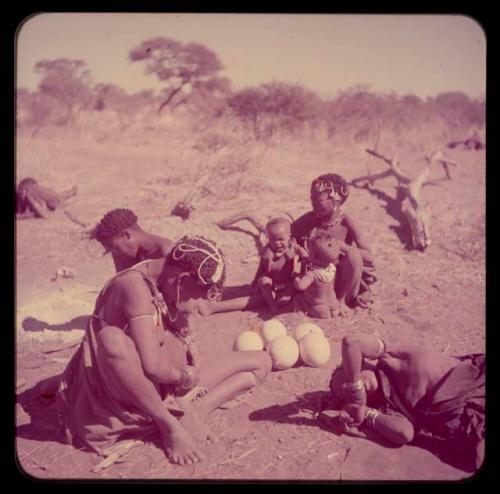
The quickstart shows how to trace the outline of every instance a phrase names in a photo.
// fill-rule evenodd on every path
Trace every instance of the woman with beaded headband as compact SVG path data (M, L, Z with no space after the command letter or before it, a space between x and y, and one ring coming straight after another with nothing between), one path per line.
M370 428L397 446L411 442L417 433L422 433L441 444L442 452L450 454L453 450L460 451L462 465L469 470L480 468L484 455L485 421L485 354L472 354L461 356L450 356L431 348L414 345L390 344L372 335L350 335L342 339L342 365L335 369L330 380L331 399L329 408L342 411L324 410L319 417L333 430L366 437L364 430Z
M165 258L145 261L116 275L108 281L99 295L82 344L62 374L41 384L40 393L45 396L55 395L60 411L61 420L68 442L76 437L95 451L106 456L112 452L114 443L124 437L143 437L148 434L158 433L170 461L181 465L194 463L204 459L199 442L211 439L202 419L211 411L248 390L263 380L271 368L270 356L264 351L230 352L205 359L202 366L191 346L192 336L190 326L191 319L198 306L209 298L217 299L222 291L225 279L225 260L216 244L202 237L190 235L179 240Z
M296 219L292 225L292 234L303 247L307 247L307 241L317 231L325 231L338 240L342 255L338 265L334 285L336 294L340 304L340 314L346 314L346 305L352 305L357 302L362 304L362 300L358 297L360 290L360 285L373 282L374 260L371 250L359 226L352 216L343 211L342 207L349 195L348 183L339 174L324 174L312 181L310 195L313 210Z

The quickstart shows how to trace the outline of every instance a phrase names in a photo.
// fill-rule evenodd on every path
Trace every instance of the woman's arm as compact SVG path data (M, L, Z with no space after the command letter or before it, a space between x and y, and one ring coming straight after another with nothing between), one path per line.
M344 216L349 230L350 236L358 248L362 256L364 263L374 267L374 257L371 251L371 249L367 241L358 224L352 217L345 214Z
M144 373L152 380L159 383L165 383L177 385L182 383L186 377L182 371L172 366L168 359L165 359L165 352L160 352L160 336L159 332L163 330L162 326L156 326L154 317L147 317L133 318L140 316L155 315L156 309L151 300L151 292L138 273L132 273L120 280L122 287L121 307L129 322L130 335L136 346Z
M355 383L360 379L360 375L362 364L364 358L379 358L385 350L385 346L381 348L381 340L373 335L348 335L343 338L342 343L342 364L347 382Z

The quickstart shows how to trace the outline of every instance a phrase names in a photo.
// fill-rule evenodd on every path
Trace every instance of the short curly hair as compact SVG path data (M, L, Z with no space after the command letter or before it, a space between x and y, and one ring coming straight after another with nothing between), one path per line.
M311 193L314 191L330 191L330 195L333 190L340 198L341 204L345 202L349 194L349 187L347 181L341 176L337 174L325 174L321 175L312 181L311 186Z
M119 208L110 211L104 215L92 232L92 237L98 240L103 246L108 246L111 240L125 229L133 226L137 224L138 219L134 212L128 209L123 208Z
M212 241L201 236L191 235L185 235L173 246L170 252L166 257L165 266L176 266L181 268L192 275L200 285L204 285L221 294L224 287L226 276L226 264L224 255L221 249Z
M34 186L38 185L38 183L34 178L30 177L26 177L21 180L18 185L18 190L25 187Z

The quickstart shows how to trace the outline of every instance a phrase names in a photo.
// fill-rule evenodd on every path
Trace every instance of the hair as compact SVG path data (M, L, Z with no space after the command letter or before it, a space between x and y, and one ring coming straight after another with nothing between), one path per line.
M138 219L134 212L128 209L119 208L112 210L105 214L94 229L91 236L96 239L105 246L117 235L127 228L134 227L137 223Z
M323 174L312 181L311 186L311 193L315 190L318 185L323 184L330 184L331 188L338 194L340 195L341 203L342 204L345 202L349 194L349 189L347 181L341 176L337 174Z
M30 177L26 177L21 180L18 185L18 190L26 187L38 185L38 182L34 179Z
M179 267L184 271L190 273L193 278L201 285L207 286L214 292L221 294L224 287L226 275L226 264L224 255L216 243L201 236L191 235L186 235L174 244L170 252L166 257L165 266L174 266ZM213 280L214 275L218 276L218 279Z
M286 218L282 217L275 217L268 221L266 225L266 231L269 231L269 228L275 225L286 225L290 230L291 226L291 225L290 221Z

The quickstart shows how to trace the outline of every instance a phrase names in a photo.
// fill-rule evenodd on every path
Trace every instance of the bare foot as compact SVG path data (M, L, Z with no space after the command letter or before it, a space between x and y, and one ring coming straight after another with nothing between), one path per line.
M350 310L344 301L339 301L338 305L334 310L333 308L332 314L335 316L345 317L349 315L350 311Z
M184 428L198 441L212 444L216 441L217 437L202 420L192 403L180 397L176 399L177 402L184 412L183 416L179 418L179 420Z
M163 432L163 443L168 458L173 464L185 465L192 464L204 460L204 456L197 446L193 438L187 431L180 427L179 429L172 432L168 431Z

